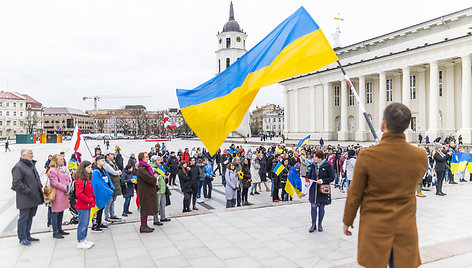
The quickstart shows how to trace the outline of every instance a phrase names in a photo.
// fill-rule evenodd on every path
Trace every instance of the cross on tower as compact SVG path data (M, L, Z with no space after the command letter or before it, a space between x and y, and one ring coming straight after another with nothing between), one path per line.
M338 21L338 27L336 28L340 28L340 22L343 21L344 21L344 19L340 17L340 13L338 11L338 16L334 18L334 19Z

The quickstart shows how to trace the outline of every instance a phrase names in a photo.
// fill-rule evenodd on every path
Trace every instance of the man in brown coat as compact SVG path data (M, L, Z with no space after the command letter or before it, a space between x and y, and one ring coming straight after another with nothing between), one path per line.
M367 267L384 267L388 264L392 267L418 267L421 263L419 252L416 219L416 204L415 189L427 170L428 160L425 151L406 142L404 132L409 126L411 119L411 112L406 106L398 103L392 103L385 109L381 129L384 133L379 144L363 151L359 155L355 166L353 179L350 185L346 202L343 221L345 234L350 236L349 227L353 228L353 222L360 205L360 215L358 245L358 264Z

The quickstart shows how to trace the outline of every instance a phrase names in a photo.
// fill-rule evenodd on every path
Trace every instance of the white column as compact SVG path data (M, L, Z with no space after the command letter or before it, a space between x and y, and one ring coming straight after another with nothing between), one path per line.
M329 83L323 83L323 128L324 132L328 133L330 131L329 126L330 116L329 116L331 112L329 109L329 92L330 94L329 87Z
M471 62L471 54L467 55L461 56L462 60L462 103L461 101L462 109L462 127L458 134L462 135L463 141L465 143L470 144L472 141L471 116L470 117L471 109L470 105L472 94L472 83Z
M317 107L313 104L320 102L316 102L315 97L315 93L316 87L314 84L312 87L311 85L310 96L310 103L312 104L310 107L310 114L311 112L310 119L310 131L308 132L315 132L315 127L316 113L315 108Z
M288 90L286 89L284 89L284 101L285 105L284 116L284 132L286 137L289 132L290 132L289 123L289 119L288 121L289 115L289 105L288 94Z
M434 140L439 133L438 125L439 121L439 74L438 65L437 61L435 61L430 63L430 74L429 109L429 124L428 133L430 133L430 139Z
M425 71L424 67L422 67L417 69L417 80L416 78L417 86L417 99L420 100L426 100L425 75ZM418 101L419 113L419 119L417 119L417 130L418 128L425 137L424 133L427 129L427 118L426 101Z
M410 67L404 67L402 70L402 104L407 105L405 106L410 107Z
M347 84L346 80L342 79L341 82L340 102L341 108L341 115L340 130L338 134L338 140L343 141L349 140L348 139L348 121L347 110L348 102L347 104L348 96L348 91Z
M297 88L298 89L294 89L293 95L294 99L293 101L294 109L294 128L293 132L299 132L299 89Z
M444 66L446 67L443 85L447 106L447 107L444 111L444 118L447 120L443 120L444 122L445 135L451 134L454 135L456 134L455 115L455 100L454 67L454 63L448 63Z
M325 82L323 85L323 131L322 136L325 141L331 140L335 140L337 139L335 134L333 113L334 107L334 89L332 83Z
M381 72L380 74L379 72L379 93L378 117L378 129L380 132L380 128L383 118L383 113L386 107L386 74L385 72Z

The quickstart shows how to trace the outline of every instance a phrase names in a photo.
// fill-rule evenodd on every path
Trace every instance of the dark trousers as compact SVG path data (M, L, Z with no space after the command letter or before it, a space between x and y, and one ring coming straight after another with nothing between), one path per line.
M223 170L222 177L222 183L225 188L226 185L225 174L226 170Z
M37 206L35 206L31 208L20 209L17 228L17 232L19 240L25 240L30 237L31 237L31 234L30 234L33 218L36 214L37 210Z
M219 175L222 175L221 163L217 163L217 165L216 163L217 167L214 171L215 176L216 175L216 171L219 171Z
M176 185L175 182L176 178L176 174L170 174L169 180L168 183L170 185Z
M241 190L239 187L237 190L237 205L238 207L241 206Z
M279 180L278 178L274 178L273 183L273 188L272 197L273 201L278 200L279 198Z
M52 224L52 210L51 206L48 206L47 221L47 227L51 226Z
M101 209L96 212L96 218L95 225L96 227L100 227L102 223L102 217L104 208Z
M442 193L442 187L445 175L445 170L436 170L437 178L436 184L436 188L437 192L435 193Z
M248 202L248 192L249 188L244 187L242 190L242 201L244 202Z
M230 199L232 200L227 200L226 204L226 208L228 208L235 207L236 203L236 200L234 199Z
M204 184L203 187L203 194L205 198L211 198L212 190L212 182L213 178L205 178Z
M56 234L61 230L62 230L63 210L62 212L53 212L52 215L52 219L53 233Z
M311 213L312 223L315 224L318 218L318 226L321 226L325 213L325 205L323 204L311 204Z
M198 192L192 192L192 205L195 206L196 204L196 203Z
M394 263L393 254L393 250L392 248L391 255L389 261L389 268L394 268Z
M190 203L192 192L183 192L184 197L183 202L183 211L190 211Z
M125 198L125 199L123 207L123 213L127 213L129 210L130 203L131 199L131 197L129 197Z
M282 182L280 183L281 191L281 199L283 200L287 200L286 196L287 194L286 189L285 191L286 182Z

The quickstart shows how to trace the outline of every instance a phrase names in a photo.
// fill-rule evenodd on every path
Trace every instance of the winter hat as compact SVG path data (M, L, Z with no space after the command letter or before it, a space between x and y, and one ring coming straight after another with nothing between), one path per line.
M295 168L296 169L300 169L300 165L301 166L299 162L297 162L297 164L296 162L294 166Z
M443 146L439 143L434 143L434 150L436 150L442 147Z
M350 149L349 151L348 149L348 156L352 156L351 157L355 156L355 150Z

